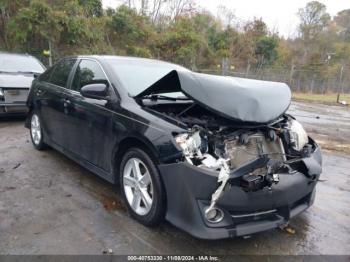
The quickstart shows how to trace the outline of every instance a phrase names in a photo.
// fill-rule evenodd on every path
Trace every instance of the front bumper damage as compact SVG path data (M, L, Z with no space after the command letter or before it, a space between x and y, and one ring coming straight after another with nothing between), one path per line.
M315 186L322 170L322 160L320 148L316 146L315 150L307 157L300 160L306 168L305 172L279 173L279 182L270 186L257 191L246 192L239 185L231 184L229 188L225 189L215 205L225 213L223 219L218 223L211 223L205 219L205 212L210 205L213 192L218 189L218 172L200 168L184 162L158 165L167 193L167 212L166 217L169 222L198 238L207 239L221 239L248 235L278 227L287 223L290 219L308 208L313 203L315 196ZM231 179L236 175L231 173Z

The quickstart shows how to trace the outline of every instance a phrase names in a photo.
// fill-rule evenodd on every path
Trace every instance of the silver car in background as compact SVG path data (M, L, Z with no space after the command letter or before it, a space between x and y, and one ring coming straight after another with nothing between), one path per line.
M20 54L0 52L0 116L9 115L24 114L27 112L26 101L28 96L32 81L35 77L45 71L45 67L39 60L32 56L27 54Z

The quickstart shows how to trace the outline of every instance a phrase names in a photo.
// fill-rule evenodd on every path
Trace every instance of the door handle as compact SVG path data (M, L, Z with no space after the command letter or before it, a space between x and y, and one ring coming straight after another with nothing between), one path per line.
M64 100L63 104L66 109L71 103L72 102L68 99L64 99Z

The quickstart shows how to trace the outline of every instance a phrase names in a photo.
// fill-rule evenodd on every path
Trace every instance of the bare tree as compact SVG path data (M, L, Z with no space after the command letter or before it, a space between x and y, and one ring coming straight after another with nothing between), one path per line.
M148 13L149 7L149 0L123 0L121 3L127 6L131 9L137 10L136 11L140 14L145 15L149 15L149 11Z
M141 0L140 13L143 15L147 15L148 13L148 7L149 3L148 0Z
M149 16L153 24L162 24L166 20L170 21L174 21L180 16L193 13L195 9L195 0L151 0L153 1L145 0L122 0L121 3L128 6L128 7L136 10L140 14Z
M217 17L224 25L229 26L236 27L236 21L237 19L234 10L230 9L223 5L219 5L217 9L218 9L218 12Z
M191 14L195 9L195 5L194 0L169 0L168 3L168 10L169 10L168 14L171 19L171 20L175 20L180 16L186 14Z
M163 5L168 1L166 0L153 0L153 3L149 14L151 18L153 24L157 23L158 20L161 13L161 12Z
M1 7L0 5L0 37L2 38L6 48L8 48L8 45L6 35L6 28L5 30L6 24L9 19L8 13L6 11L5 7Z
M123 5L125 5L129 7L130 8L136 8L136 6L134 0L124 0L120 1L121 2L117 1L122 4Z

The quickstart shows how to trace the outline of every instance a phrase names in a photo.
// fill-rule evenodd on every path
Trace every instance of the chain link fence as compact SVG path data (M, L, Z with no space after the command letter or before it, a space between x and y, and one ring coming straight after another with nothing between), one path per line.
M326 75L322 70L308 69L300 69L293 67L289 69L283 68L278 68L274 67L261 69L252 69L248 66L245 68L234 68L221 65L214 69L199 69L195 71L204 73L239 77L270 81L274 81L287 83L294 92L304 92L321 94L330 93L350 93L350 68L343 67L337 72L330 76Z

